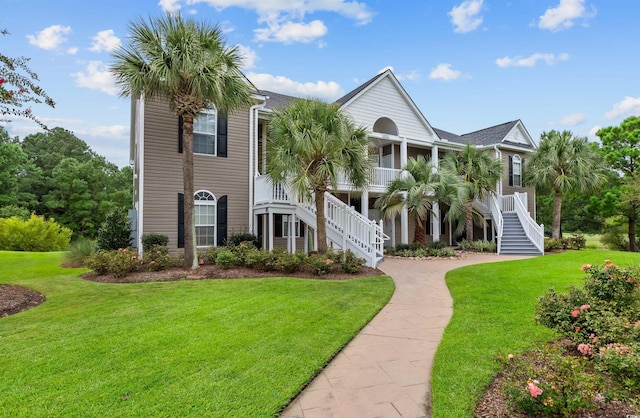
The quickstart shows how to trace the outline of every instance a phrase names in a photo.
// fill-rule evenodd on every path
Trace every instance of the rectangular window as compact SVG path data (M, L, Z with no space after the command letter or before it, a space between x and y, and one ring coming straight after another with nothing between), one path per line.
M195 208L196 241L196 245L199 247L215 245L215 221L216 205L200 205L196 203Z
M209 109L201 112L194 120L194 131L193 135L194 147L194 153L212 155L216 155L216 139L217 117L215 109Z
M289 226L290 228L289 216L283 216L282 219L282 237L289 237ZM295 226L295 231L296 237L300 237L301 235L301 228L300 221L296 219Z
M522 177L521 172L522 174L521 165L521 161L520 157L516 155L517 156L514 156L512 165L513 167L513 186L521 187L522 185Z

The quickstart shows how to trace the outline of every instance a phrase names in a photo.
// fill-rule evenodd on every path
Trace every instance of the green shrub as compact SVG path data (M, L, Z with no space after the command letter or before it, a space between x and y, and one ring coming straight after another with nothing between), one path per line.
M236 260L234 263L240 266L246 266L246 259L247 255L251 250L256 248L252 241L243 241L236 245L230 245L226 247L234 254Z
M210 247L208 248L207 248L202 256L202 258L205 264L215 264L218 253L222 250L226 250L228 248L224 247Z
M353 274L357 273L365 264L365 260L362 258L356 256L351 250L347 250L344 255L344 257L340 264L341 270L346 273Z
M143 263L147 270L152 271L158 271L165 270L173 266L174 262L172 258L169 254L167 247L162 245L157 245L148 250L144 252L143 259Z
M137 251L133 248L122 248L117 250L99 250L92 256L88 257L85 261L85 266L93 270L99 274L111 274L117 278L121 278L137 270L141 264L141 260L137 257Z
M144 234L141 239L143 248L145 252L157 246L167 246L169 239L167 235L152 233L150 234Z
M473 248L473 242L470 242L465 239L462 239L462 240L458 242L458 245L461 250L466 251L467 251Z
M586 239L583 234L577 233L572 236L564 237L561 241L562 247L565 249L580 250L586 246Z
M8 205L0 207L0 218L7 218L16 217L26 221L31 216L31 212L28 208L21 207L14 205Z
M455 256L455 252L453 249L447 248L429 248L428 252L430 256L437 257L453 257Z
M629 251L628 228L628 223L626 219L621 216L606 218L604 229L600 239L601 243L610 250L619 251Z
M237 246L243 242L251 242L255 248L260 248L260 243L258 239L254 234L248 233L240 233L238 234L232 234L227 240L226 244L229 246Z
M428 249L442 249L446 248L446 244L445 242L440 240L441 241L434 241L429 244Z
M84 265L85 259L95 254L96 248L95 241L87 239L83 237L80 237L74 241L70 244L67 252L65 255L65 263L71 266L80 266Z
M477 240L472 243L472 247L475 251L482 252L494 252L497 250L497 246L495 242L486 240Z
M276 249L272 252L255 248L252 248L246 255L245 263L247 267L250 267L260 271L275 271L278 267L278 258L281 253L286 253L284 250Z
M506 395L509 406L514 410L532 416L567 416L581 408L594 408L598 406L592 402L597 394L603 392L604 386L602 380L598 376L593 374L591 365L583 358L565 355L559 347L548 347L528 354L530 358L514 358L505 364L504 373L506 377L502 384L502 392Z
M618 343L613 343L599 349L598 356L595 357L596 369L602 372L609 374L616 382L620 386L631 396L640 392L640 344L634 344L626 345Z
M33 214L26 221L17 217L5 218L0 218L0 250L15 251L37 251L41 252L65 250L68 247L72 233L71 230L58 224L52 219L45 220L44 217Z
M307 259L307 262L313 274L318 275L324 275L330 273L333 269L336 263L332 258L332 254L314 254Z
M545 252L548 252L561 249L562 247L562 243L558 240L553 238L549 238L545 237L544 240L544 248Z
M278 267L282 272L286 274L290 274L298 271L303 263L306 261L306 254L300 252L293 254L285 252L276 256L277 260L276 262Z
M224 269L228 268L237 262L237 258L235 254L231 251L227 249L224 249L217 253L215 264L218 265Z
M98 231L97 244L98 249L107 250L116 250L122 248L128 248L131 244L131 229L126 208L121 207L115 209L106 215L104 223Z

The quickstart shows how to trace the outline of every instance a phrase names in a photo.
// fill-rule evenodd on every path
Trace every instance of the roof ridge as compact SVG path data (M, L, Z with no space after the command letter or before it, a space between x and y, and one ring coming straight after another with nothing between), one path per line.
M458 136L463 136L472 135L480 132L489 130L497 128L503 126L511 124L515 124L521 120L519 119L515 120L514 120L502 123L481 129L460 135Z
M341 104L339 105L343 105L346 103L367 87L373 83L373 82L392 70L388 69L384 71L377 74L373 77L368 80L335 101L335 102Z

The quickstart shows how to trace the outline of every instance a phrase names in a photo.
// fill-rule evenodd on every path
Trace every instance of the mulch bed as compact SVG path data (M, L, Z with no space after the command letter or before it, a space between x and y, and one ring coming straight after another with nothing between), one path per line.
M175 268L154 272L134 272L122 278L117 278L111 275L99 275L93 272L86 273L80 276L84 279L104 283L132 283L189 280L217 279L257 278L280 277L290 277L321 280L347 280L356 278L385 275L381 270L368 267L362 267L358 273L352 274L348 274L340 272L335 272L320 276L314 275L311 271L303 270L290 274L286 274L278 271L264 272L249 268L241 267L233 267L225 269L215 265L203 265L194 270L179 268Z
M32 307L39 305L45 301L45 296L38 292L21 286L13 285L0 284L0 318L3 317L21 312Z

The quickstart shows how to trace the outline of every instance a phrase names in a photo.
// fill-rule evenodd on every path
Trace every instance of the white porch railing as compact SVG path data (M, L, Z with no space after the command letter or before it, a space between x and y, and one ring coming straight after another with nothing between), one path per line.
M544 254L544 229L543 225L538 225L531 217L523 201L523 193L516 192L513 199L515 212L516 212L526 235L541 253Z
M493 220L494 227L496 231L497 245L497 254L499 255L501 252L501 244L503 232L503 220L502 213L499 206L498 199L496 195L492 193L488 198L488 202L490 210Z
M374 167L371 172L370 177L369 188L377 188L386 189L389 184L395 179L400 177L402 170L389 168L379 167ZM339 186L347 189L351 189L351 185L347 178L345 174L341 172L338 176L338 182Z
M515 210L515 196L513 195L505 195L507 196L502 195L500 201L500 209L505 212L514 212Z
M384 241L390 238L383 233L383 220L378 222L370 220L331 194L325 192L325 214L328 236L333 235L332 241L343 249L352 249L359 256L364 257L368 266L375 267L382 257ZM266 176L255 177L255 192L254 196L256 204L273 203L282 203L295 204L297 209L305 212L299 214L310 226L315 227L316 213L315 204L299 201L293 202L289 191L286 186L271 183Z

